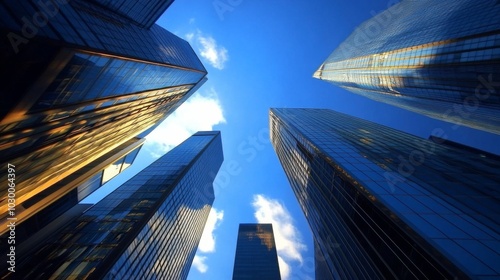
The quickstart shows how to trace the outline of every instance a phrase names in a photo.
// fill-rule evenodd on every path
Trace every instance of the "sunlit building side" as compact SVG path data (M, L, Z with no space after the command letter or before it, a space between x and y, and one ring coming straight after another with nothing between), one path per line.
M125 0L117 1L73 1L5 1L0 4L0 55L1 83L0 94L3 99L0 105L0 164L16 166L16 203L22 208L23 204L129 140L150 130L185 101L204 80L206 70L188 43L152 22L160 16L172 1L141 1L141 9L136 8L138 2ZM0 188L0 219L5 220L7 213L7 184ZM0 233L5 233L5 227L1 227ZM18 224L25 221L19 216ZM7 181L5 172L1 178Z
M87 165L72 174L29 199L22 204L16 206L15 218L23 221L23 223L16 224L16 229L17 247L22 246L30 237L39 235L39 230L41 230L58 217L79 203L93 192L108 182L114 177L125 170L133 163L145 140L146 139L133 138ZM7 232L0 237L0 251L6 251L10 246L8 240L11 232ZM6 220L0 224L6 226L11 220Z
M349 37L337 47L312 76L330 82L347 90L360 95L441 120L490 132L500 134L500 18L500 6L496 0L477 1L473 0L419 1L401 1L358 26Z

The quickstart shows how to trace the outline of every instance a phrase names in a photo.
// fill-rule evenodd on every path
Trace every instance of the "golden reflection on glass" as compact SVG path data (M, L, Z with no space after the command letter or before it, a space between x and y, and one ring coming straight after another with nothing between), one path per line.
M272 232L266 231L261 225L257 225L257 231L255 232L246 232L245 235L249 238L247 239L251 240L255 237L257 237L261 239L261 245L265 245L267 247L268 251L271 251L275 246Z
M360 142L361 142L368 145L372 145L372 139L370 138L360 138Z

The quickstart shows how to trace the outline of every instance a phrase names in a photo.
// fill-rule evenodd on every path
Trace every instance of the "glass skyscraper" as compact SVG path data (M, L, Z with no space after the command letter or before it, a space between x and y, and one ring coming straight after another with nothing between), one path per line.
M143 170L84 213L41 248L34 253L17 268L15 274L17 279L186 279L214 199L213 181L223 161L222 145L220 132L198 132Z
M314 77L330 82L354 93L434 118L495 133L500 135L500 16L500 6L496 0L453 0L437 1L425 0L421 1L403 0L381 13L361 24L326 60L314 74Z
M125 170L133 163L145 140L146 139L133 138L87 165L60 181L27 200L23 203L15 208L15 219L24 221L21 223L16 223L16 230L17 246L25 242L31 236L38 235L38 231L45 227L51 222L77 204L93 192L105 184L115 176ZM0 252L8 251L9 245L7 241L10 233L8 232L0 236ZM7 219L0 221L0 226L6 228L10 221Z
M253 279L270 280L281 280L277 253L272 224L240 224L239 227L233 274L233 280Z
M424 139L374 123L325 109L270 109L270 133L272 143L312 231L321 259L317 266L324 275L325 262L334 279L490 279L500 277L500 204L499 200L500 164L499 159L485 157L478 153Z
M204 82L207 72L193 50L187 42L153 23L173 1L149 0L140 2L127 0L114 1L100 0L43 1L1 1L0 6L0 47L2 51L0 58L0 94L3 99L0 105L0 164L6 166L10 163L23 172L16 173L16 203L20 205L71 175L90 163L142 133L150 130L179 106ZM5 219L8 204L4 202L7 194L7 186L0 186L0 219ZM0 178L7 180L5 173ZM24 222L20 217L16 223ZM0 233L5 232L5 228L1 228Z

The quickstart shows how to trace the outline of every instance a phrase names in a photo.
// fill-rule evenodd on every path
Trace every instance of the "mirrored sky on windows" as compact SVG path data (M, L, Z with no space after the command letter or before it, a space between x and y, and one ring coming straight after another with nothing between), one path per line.
M176 0L156 23L188 41L208 69L208 81L149 137L133 165L106 185L94 198L102 197L104 192L114 188L142 169L159 156L196 131L216 129L221 131L225 160L215 181L216 198L206 228L206 233L203 238L188 279L231 279L239 223L273 222L282 276L286 279L314 279L314 250L310 230L269 141L269 107L303 107L332 109L426 138L437 128L442 129L451 140L499 154L498 136L464 127L453 128L451 124L432 119L353 94L326 82L313 78L313 74L328 56L359 24L397 2L392 0L360 0L348 1L332 0L310 1L299 0L283 1L214 0L210 1ZM391 20L380 23L380 31L389 24Z

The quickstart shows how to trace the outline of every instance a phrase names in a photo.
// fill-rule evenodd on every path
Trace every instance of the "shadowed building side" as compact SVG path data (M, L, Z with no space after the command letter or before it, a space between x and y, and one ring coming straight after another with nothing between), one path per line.
M500 240L500 216L497 210L500 206L500 193L497 186L500 181L500 163L497 159L485 157L479 153L424 139L387 127L326 109L270 109L270 129L271 141L311 229L316 243L318 269L324 274L326 266L334 279L458 279L499 277L500 269L498 244Z
M278 259L272 224L240 224L239 227L234 266L233 273L233 280L253 279L272 280L281 280L279 268Z
M41 248L21 262L15 275L17 279L135 279L139 278L152 279L186 279L214 199L213 181L223 161L222 145L220 133L208 131L195 134L147 167L92 207Z
M130 19L140 26L146 28L150 28L159 18L164 12L175 0L144 0L140 1L132 0L90 0L101 5L121 15Z

